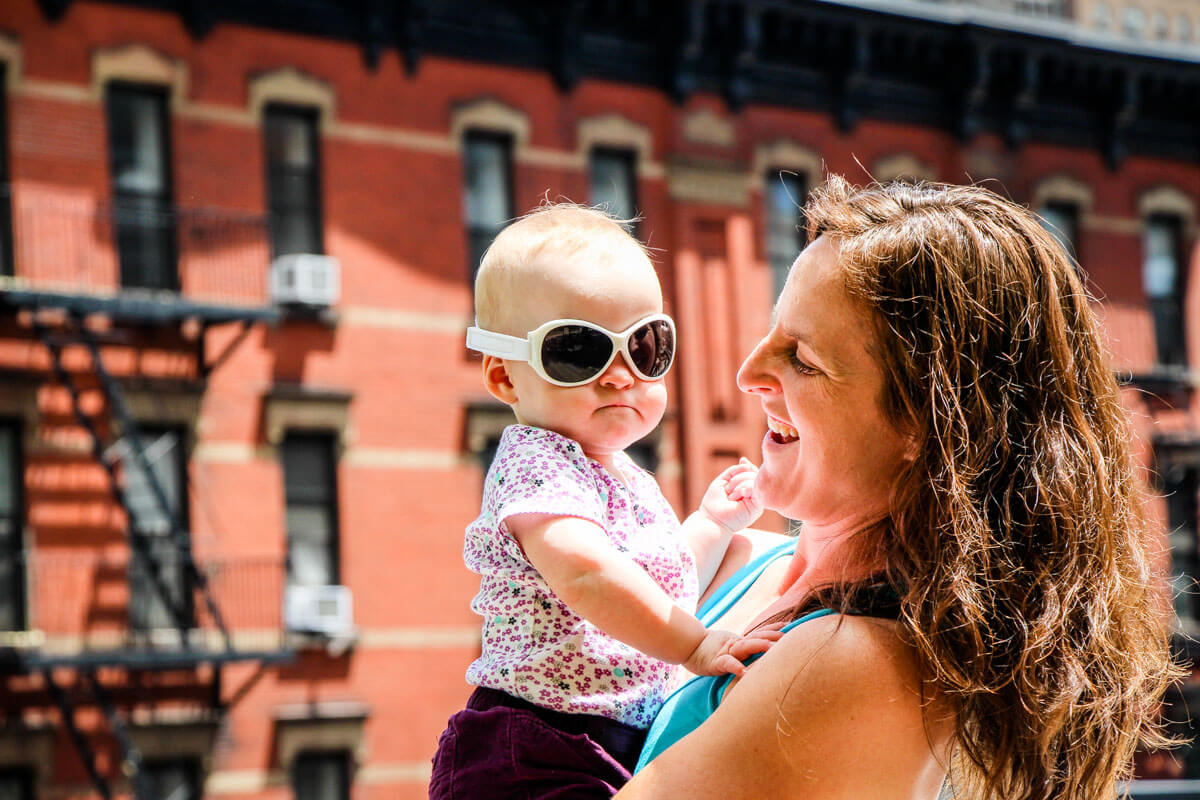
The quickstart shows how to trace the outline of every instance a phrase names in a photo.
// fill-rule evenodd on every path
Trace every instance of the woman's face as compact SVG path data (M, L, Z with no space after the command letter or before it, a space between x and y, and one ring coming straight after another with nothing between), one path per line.
M761 399L770 429L763 442L763 459L756 486L766 506L811 527L854 530L887 514L889 489L905 458L907 441L886 418L880 404L884 379L874 355L875 331L868 310L847 296L835 243L822 235L809 245L796 260L779 300L772 328L749 355L737 374L740 389Z

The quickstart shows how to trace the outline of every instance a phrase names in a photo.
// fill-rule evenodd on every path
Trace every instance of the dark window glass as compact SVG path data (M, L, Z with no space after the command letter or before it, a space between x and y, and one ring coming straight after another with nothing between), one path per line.
M201 796L201 770L199 762L193 758L165 761L151 761L143 763L143 775L153 800L198 800Z
M1044 228L1052 234L1072 259L1078 260L1079 222L1079 211L1078 206L1072 203L1063 201L1049 201L1043 205L1039 211L1040 220Z
M0 275L14 275L11 197L11 178L8 165L8 139L6 79L6 65L0 62Z
M593 205L601 206L620 220L631 220L638 215L637 205L636 155L630 150L598 148L592 151L589 161L590 185L590 198ZM636 223L630 221L625 227L633 235L637 234Z
M125 442L122 457L125 493L130 517L131 533L155 562L174 605L184 613L184 624L192 624L192 593L185 567L185 559L172 532L172 516L179 530L187 537L187 460L182 429L158 426L143 426L141 430L142 447L151 471L168 500L170 516L165 513L155 495L149 475L142 470L134 455L131 443ZM131 554L131 624L135 630L172 627L177 624L153 586L152 574L141 560Z
M486 132L473 131L466 134L464 146L464 212L467 228L470 263L469 267L472 280L484 253L495 237L513 216L511 152L511 138L505 135Z
M106 97L113 189L114 223L123 287L176 290L178 286L176 259L176 236L169 175L170 155L169 151L166 94L159 89L118 84L109 84Z
M293 769L293 786L296 800L348 800L350 793L350 785L349 754L344 751L322 753L316 752L302 752L296 756Z
M2 769L0 773L0 800L34 800L32 771L27 769Z
M288 583L297 586L328 585L338 584L337 510L336 495L336 440L333 434L289 433L281 444L285 485L286 517L288 544Z
M1178 216L1157 213L1147 220L1143 243L1143 285L1151 309L1154 325L1158 364L1182 366L1187 364L1183 308L1182 223Z
M323 228L320 198L321 194L317 111L310 109L273 105L267 107L264 120L267 172L267 182L272 250L274 256L296 253L323 253Z
M0 630L7 631L24 630L26 626L25 601L25 564L22 529L22 458L20 450L20 428L17 424L0 421Z
M806 242L805 222L802 207L806 199L807 189L805 178L793 172L771 169L767 172L765 200L766 206L767 254L772 275L775 297L781 292L791 266Z

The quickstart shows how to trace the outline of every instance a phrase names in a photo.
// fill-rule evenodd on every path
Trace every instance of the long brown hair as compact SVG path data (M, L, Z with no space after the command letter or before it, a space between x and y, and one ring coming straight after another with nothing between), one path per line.
M877 324L877 356L886 377L881 403L891 419L920 443L913 461L896 477L886 535L871 535L871 548L881 548L888 583L900 589L900 632L912 644L927 688L948 703L956 718L954 784L967 796L1013 800L1082 800L1113 795L1139 741L1159 746L1165 741L1154 722L1158 703L1177 670L1169 658L1169 610L1147 549L1142 496L1131 455L1130 432L1088 294L1068 256L1032 213L981 187L899 183L856 188L836 176L812 193L806 208L810 240L823 233L837 241L848 292L872 310Z

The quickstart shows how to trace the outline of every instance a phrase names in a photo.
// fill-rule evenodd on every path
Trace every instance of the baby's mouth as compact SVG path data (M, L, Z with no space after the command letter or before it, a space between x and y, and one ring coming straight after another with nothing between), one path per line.
M770 438L777 444L789 444L798 440L798 432L792 427L768 415L767 422Z

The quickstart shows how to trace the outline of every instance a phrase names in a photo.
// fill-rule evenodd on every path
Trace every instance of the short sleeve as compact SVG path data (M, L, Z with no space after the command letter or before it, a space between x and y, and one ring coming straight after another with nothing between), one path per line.
M513 515L531 513L576 517L589 520L604 528L607 520L607 500L598 484L593 467L577 442L552 432L526 426L512 426L504 432L506 439L498 450L495 462L487 477L492 516L498 526L506 532L505 520Z

